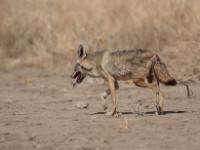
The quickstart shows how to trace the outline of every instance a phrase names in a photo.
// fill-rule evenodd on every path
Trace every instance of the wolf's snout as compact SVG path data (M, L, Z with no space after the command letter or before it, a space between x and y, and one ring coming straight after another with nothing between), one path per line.
M73 78L71 79L75 78L75 72L73 72L70 76L70 78Z

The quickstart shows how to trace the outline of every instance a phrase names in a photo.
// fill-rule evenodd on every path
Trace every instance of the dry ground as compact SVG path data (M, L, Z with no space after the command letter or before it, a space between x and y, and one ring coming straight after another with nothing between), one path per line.
M23 0L19 1L9 0L0 0L0 126L0 150L30 150L34 149L51 150L120 150L125 149L152 150L200 150L200 125L200 104L199 100L200 94L200 77L196 77L191 86L193 93L192 98L187 98L185 87L180 86L174 87L161 87L165 95L165 116L154 116L155 109L153 105L151 91L122 83L119 91L117 91L118 106L123 115L119 118L107 117L100 101L99 96L106 87L101 81L88 79L74 89L70 83L68 69L50 69L52 67L70 68L76 54L77 45L82 43L89 52L93 52L106 49L111 50L117 50L137 48L149 49L158 53L169 68L171 74L180 80L200 73L200 59L199 55L200 49L200 17L199 0L175 0L165 1L153 0L149 1L133 0L117 0L113 1L101 0L86 1L76 0ZM89 102L89 107L85 109L76 109L75 104L79 101ZM47 70L31 70L31 68L50 68ZM111 105L110 96L107 103Z
M194 95L187 99L185 87L180 86L174 87L168 87L162 86L161 88L165 95L165 115L161 116L154 116L155 109L152 102L152 96L150 90L127 85L120 82L121 88L117 93L118 105L123 114L121 118L107 117L105 115L106 110L103 110L102 103L99 99L100 93L106 88L101 81L97 80L86 79L83 83L75 88L71 86L67 70L32 70L10 71L1 70L0 77L0 150L30 150L34 149L51 150L74 150L109 150L113 149L118 150L126 149L149 150L199 150L200 145L199 141L200 137L200 108L199 93L200 85L190 85ZM84 101L90 104L87 109L76 109L75 104L79 101ZM135 111L144 112L144 115L138 115ZM111 106L110 96L107 103Z

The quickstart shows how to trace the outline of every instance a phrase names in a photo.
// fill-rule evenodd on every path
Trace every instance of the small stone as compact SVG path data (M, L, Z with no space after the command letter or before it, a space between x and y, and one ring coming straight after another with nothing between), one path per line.
M64 88L63 87L62 92L67 92L67 90L68 89Z
M89 104L87 102L81 101L79 101L75 104L76 108L80 109L84 109L88 108Z
M191 121L187 118L184 118L183 121L184 122L188 122Z
M93 122L97 122L99 120L94 116L92 116L91 119Z
M101 141L104 143L109 143L107 139L103 138L101 138Z

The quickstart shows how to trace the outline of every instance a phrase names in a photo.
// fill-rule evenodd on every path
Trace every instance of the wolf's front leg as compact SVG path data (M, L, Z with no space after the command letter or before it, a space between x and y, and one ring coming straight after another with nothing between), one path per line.
M115 85L118 85L117 81L115 81L112 79L108 79L108 85L111 96L112 101L113 105L112 110L111 111L106 113L107 116L112 116L118 113L116 112L117 106L116 102L115 89Z
M108 87L108 89L104 91L101 95L102 105L102 106L105 111L108 107L108 103L107 105L106 99L111 93L110 94L110 90ZM114 82L115 86L115 91L119 89L119 86L117 81Z

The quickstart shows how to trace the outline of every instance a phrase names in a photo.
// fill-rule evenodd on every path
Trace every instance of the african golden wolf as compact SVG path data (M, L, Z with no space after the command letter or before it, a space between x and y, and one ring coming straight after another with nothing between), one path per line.
M153 53L152 51L141 49L126 50L110 52L111 51L99 51L90 54L86 53L83 46L79 45L77 50L78 58L74 67L74 70L70 77L73 78L73 87L76 83L80 84L87 75L96 78L103 78L108 84L108 89L102 94L102 98L104 99L111 94L111 98L112 100L113 106L111 111L105 114L111 116L117 114L117 106L116 101L115 92L119 87L117 80L121 80L126 81L130 80L137 86L152 89L154 102L157 110L156 114L161 115L163 114L163 102L164 100L163 95L159 88L159 82L164 83L162 84L174 86L177 84L177 81L169 74L166 66L157 54Z

